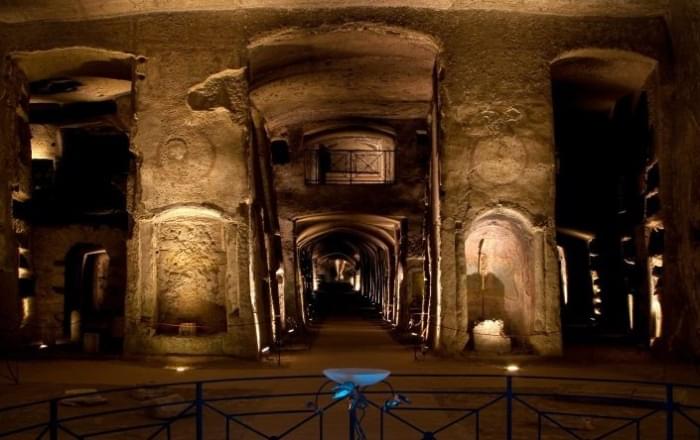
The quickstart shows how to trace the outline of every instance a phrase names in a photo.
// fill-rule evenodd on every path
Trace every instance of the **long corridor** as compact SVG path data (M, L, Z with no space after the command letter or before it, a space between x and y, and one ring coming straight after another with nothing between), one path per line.
M309 352L305 353L299 360L304 363L310 362L314 365L324 368L339 367L357 367L388 368L392 366L406 365L413 357L412 347L400 344L390 336L391 327L376 316L370 304L358 293L343 284L326 284L318 297L321 318L316 326L316 336Z

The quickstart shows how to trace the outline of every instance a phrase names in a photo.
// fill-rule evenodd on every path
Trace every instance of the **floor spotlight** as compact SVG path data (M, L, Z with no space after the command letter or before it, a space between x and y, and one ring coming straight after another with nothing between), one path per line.
M187 371L191 369L191 367L187 366L166 366L165 369L172 370L176 371L174 372L182 373Z

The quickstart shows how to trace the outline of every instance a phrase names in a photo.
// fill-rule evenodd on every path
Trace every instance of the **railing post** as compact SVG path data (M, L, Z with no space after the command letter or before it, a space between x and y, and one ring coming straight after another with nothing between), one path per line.
M203 433L203 384L200 382L196 383L195 398L195 404L196 432L196 440L204 440Z
M356 403L354 399L350 401L349 416L349 440L355 440L356 422L357 424L355 404Z
M480 412L477 411L475 415L475 439L478 440L479 440L480 436Z
M384 417L385 409L383 405L380 410L380 440L384 440Z
M672 440L674 437L674 418L675 406L673 388L673 384L666 384L666 440Z
M324 438L324 414L321 410L321 412L319 412L319 440L323 440Z
M506 378L506 440L512 440L512 407L513 395L512 380L512 376L508 375Z
M59 400L55 399L50 400L49 417L49 436L50 440L58 440L58 401Z

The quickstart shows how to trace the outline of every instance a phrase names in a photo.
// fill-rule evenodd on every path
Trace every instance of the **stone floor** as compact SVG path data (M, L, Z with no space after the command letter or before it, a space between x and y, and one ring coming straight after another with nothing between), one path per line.
M694 365L653 361L634 350L577 349L561 359L542 359L526 356L498 356L487 359L470 357L455 359L442 358L431 355L414 357L413 347L399 344L381 322L350 315L335 315L318 324L310 349L283 352L279 367L275 355L262 362L225 359L159 358L121 360L109 359L44 359L19 362L20 382L17 386L6 381L0 385L0 407L62 395L66 389L93 388L100 390L125 386L230 378L310 374L320 374L323 369L337 367L386 368L394 373L481 374L503 375L506 364L517 363L521 369L515 374L516 385L523 389L558 393L558 399L530 399L533 405L555 411L589 411L593 413L640 415L648 408L614 408L594 402L567 402L566 394L603 394L621 398L645 396L651 399L664 399L664 388L623 385L571 383L563 380L536 381L516 378L528 375L564 376L700 383L700 377ZM448 409L480 406L503 391L505 379L424 378L392 377L389 381L396 387L414 391L412 402L399 412L424 430L431 430L454 420L465 413ZM270 393L314 391L324 382L320 377L312 379L278 380L206 385L206 398L252 395L259 396L238 402L218 402L213 405L225 412L289 409L303 409L312 396L301 396L285 399L268 399ZM151 423L155 420L145 416L143 409L116 416L100 416L68 426L85 433L121 423ZM127 392L105 393L106 404L90 408L58 407L62 417L143 405ZM481 414L481 438L503 438L505 405L501 400ZM273 416L251 416L246 420L262 432L278 435L301 419L304 415L288 414ZM324 438L344 438L347 434L347 417L344 403L332 408L324 418ZM48 416L46 405L0 416L0 431L20 424L38 422ZM514 438L536 438L537 417L520 404L516 404L514 421L520 429ZM582 438L592 438L614 425L575 417L562 419L562 423L577 430ZM473 438L475 417L471 416L437 436L442 439ZM387 416L385 438L422 438L415 430ZM225 438L225 419L209 409L206 415L206 438ZM304 439L317 438L319 421L313 420L284 438ZM369 438L378 438L379 410L368 408L364 424ZM647 421L647 438L663 438L660 430L665 426L663 414L658 414ZM193 438L192 419L176 423L172 432L173 438ZM463 391L479 389L494 395L444 394L422 394L414 392L421 389ZM186 400L193 397L193 386L172 386L168 390ZM232 425L233 439L261 438L251 431ZM370 398L380 405L392 395L379 389ZM544 438L573 438L549 426ZM105 438L148 438L144 433L120 433ZM676 438L697 438L697 432L685 428L677 433ZM421 412L412 410L421 407L437 407L441 411ZM185 366L192 368L181 373L164 367ZM631 431L625 431L615 438L634 438ZM10 438L34 438L34 436L16 436ZM695 396L684 397L695 401Z

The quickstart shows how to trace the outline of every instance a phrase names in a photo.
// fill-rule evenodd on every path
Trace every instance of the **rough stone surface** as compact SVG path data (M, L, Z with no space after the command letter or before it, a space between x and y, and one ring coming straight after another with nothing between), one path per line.
M337 3L298 2L235 3L177 1L166 7L160 1L110 2L102 6L90 0L76 1L61 10L45 1L24 9L9 1L0 8L0 18L9 23L0 30L0 53L89 45L137 57L132 149L138 160L128 200L135 222L128 246L128 284L127 311L138 323L127 323L127 350L135 352L256 354L256 333L251 323L264 314L261 290L265 276L265 257L257 244L264 242L260 216L262 198L253 181L247 101L248 61L284 65L283 54L299 53L311 59L281 76L252 74L252 102L271 134L290 140L292 160L273 169L285 273L290 281L295 271L292 219L328 210L357 211L357 197L363 197L363 213L407 217L409 241L416 241L422 231L427 160L414 141L416 128L427 119L433 92L432 61L404 59L416 71L401 72L401 61L351 45L358 53L336 53L323 72L323 57L312 59L325 44L318 30L364 26L375 37L389 29L404 29L406 35L423 35L437 47L441 172L440 250L440 348L454 352L464 349L470 316L468 271L470 227L481 217L505 209L527 219L532 232L527 252L509 248L497 257L523 252L535 254L524 278L534 287L532 313L525 326L535 351L550 354L560 352L559 297L554 218L554 164L550 63L568 51L594 47L635 52L658 61L659 111L668 115L660 130L674 131L673 153L662 158L670 190L664 196L675 217L669 228L669 265L679 267L669 274L667 312L680 317L665 323L671 346L694 342L697 323L698 249L697 165L692 165L697 148L698 116L698 7L690 1L675 0L672 5L671 37L682 66L677 67L676 116L670 119L667 91L674 81L663 2L594 0L589 2L551 1L467 1L427 3L416 0L410 7L362 2L343 3L344 8L332 9ZM362 113L390 118L403 149L397 160L397 184L358 191L355 187L314 187L303 182L302 134L319 122L314 107L330 118L362 117ZM158 297L181 300L187 289L217 306L224 305L228 333L201 337L174 337L155 334L154 325L161 313L170 316L169 301L159 306ZM7 191L0 199L4 219L0 226L0 260L5 274L14 271ZM291 33L312 35L297 53L284 46L256 58L271 36ZM364 70L401 87L383 89L379 81L360 84L352 74ZM217 212L203 221L197 215L169 216L181 208ZM297 306L293 282L286 282L285 300L290 311ZM0 184L28 185L4 170L0 172ZM19 147L8 138L2 157L19 157ZM11 112L3 107L3 127L13 127L14 98ZM319 89L338 92L343 98L332 102ZM275 113L274 102L285 104L280 114ZM26 175L26 165L11 168ZM414 91L406 87L421 76ZM401 93L413 98L403 103Z
M66 336L64 332L64 306L66 274L66 257L74 246L81 244L93 245L105 249L110 258L109 282L111 299L117 302L117 307L124 302L126 287L124 283L126 268L126 232L118 228L72 225L63 227L47 226L43 227L39 226L33 228L32 233L34 237L32 251L36 282L35 293L37 301L36 314L30 323L31 334L47 343L51 343Z
M17 107L22 102L22 95L25 91L19 86L22 81L21 72L4 63L0 63L7 73L0 81L0 123L4 129L0 131L0 163L4 164L0 169L0 291L4 292L0 296L0 313L3 323L0 327L0 346L14 346L17 341L19 335L17 331L21 319L19 306L17 277L18 271L17 249L18 245L16 236L17 222L13 220L11 213L13 189L27 188L20 183L27 179L22 178L22 171L26 166L26 161L19 160L26 157L26 153L22 154L19 136L17 134L22 121L18 118Z
M668 348L686 356L692 353L696 357L700 352L700 260L700 165L696 159L700 153L700 6L696 1L673 0L671 4L670 27L677 64L676 69L677 81L671 102L674 118L672 124L668 158L666 162L666 182L662 181L662 198L668 213L666 235L667 250L664 265L668 272L663 274L668 277L663 292L662 304L664 316L663 330Z
M163 405L145 409L145 415L150 418L157 419L169 419L178 416L186 409L189 404L185 403L179 404L185 400L180 394L170 394L165 396L151 399L143 401L144 406L159 405Z
M221 320L225 319L223 289L223 276L225 272L225 254L222 248L221 228L218 224L193 221L166 222L160 226L156 239L159 244L157 252L157 293L158 320L169 325L192 322L202 326L221 326Z
M239 244L247 245L246 234L239 233L247 224L239 224L213 210L199 207L173 208L152 218L139 220L136 235L138 273L135 286L127 299L127 314L137 318L128 322L126 343L128 351L140 353L150 352L192 354L200 353L254 355L256 351L255 325L247 276L248 254ZM177 331L166 331L171 327L182 323L194 323L202 327L203 336L177 336Z

